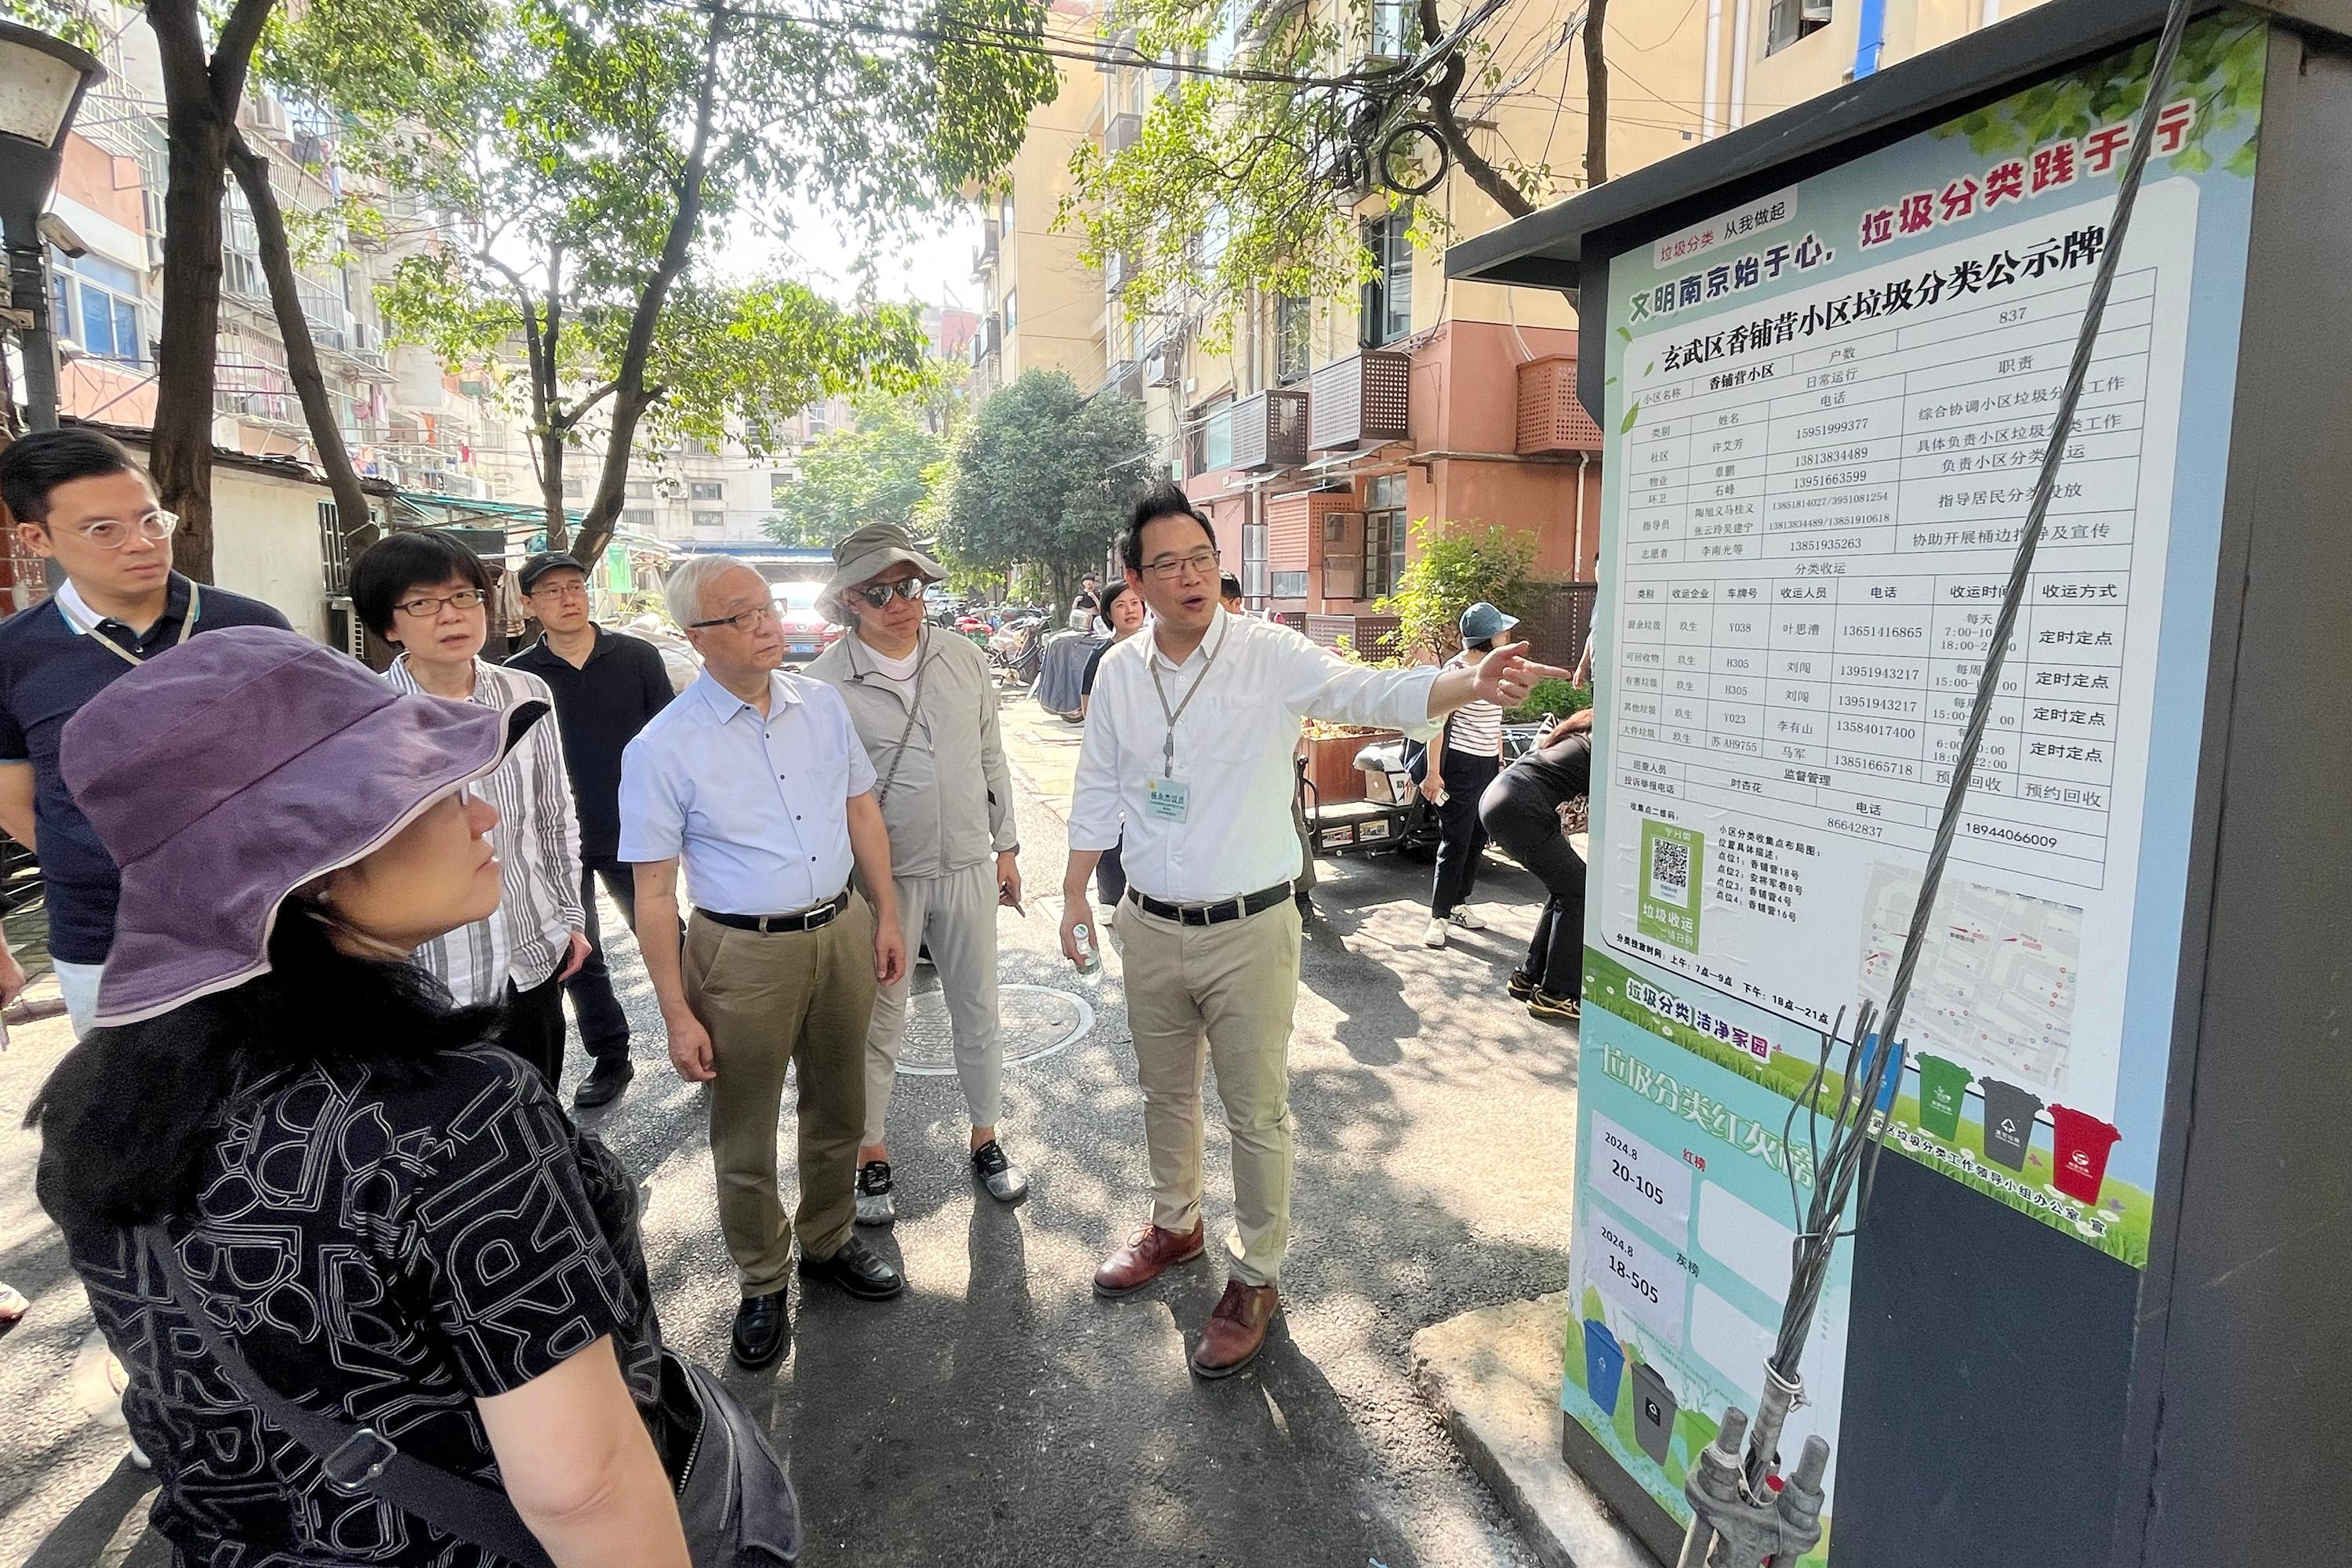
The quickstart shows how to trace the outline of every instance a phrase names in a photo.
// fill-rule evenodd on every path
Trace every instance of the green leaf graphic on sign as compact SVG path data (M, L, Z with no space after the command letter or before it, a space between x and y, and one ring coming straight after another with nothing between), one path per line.
M1615 330L1622 342L1630 343L1633 340L1633 336L1628 327L1622 325Z
M1621 426L1621 435L1630 433L1638 422L1642 405L1637 401L1629 406Z

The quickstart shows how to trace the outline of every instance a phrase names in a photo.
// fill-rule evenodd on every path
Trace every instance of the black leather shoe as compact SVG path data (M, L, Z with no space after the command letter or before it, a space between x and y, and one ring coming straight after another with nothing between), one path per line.
M743 1299L735 1319L730 1338L731 1359L747 1369L756 1370L772 1364L783 1355L791 1342L785 1289Z
M824 1258L814 1258L803 1253L798 1266L803 1278L831 1282L856 1299L881 1301L899 1295L905 1289L905 1278L886 1260L853 1235L835 1254Z
M625 1056L597 1059L589 1076L576 1091L574 1103L576 1109L592 1109L604 1106L617 1099L635 1076L634 1063Z

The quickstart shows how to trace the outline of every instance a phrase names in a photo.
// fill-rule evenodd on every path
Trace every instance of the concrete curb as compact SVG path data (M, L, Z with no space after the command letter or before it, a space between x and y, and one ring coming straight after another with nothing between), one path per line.
M1560 1456L1559 1393L1567 1295L1563 1292L1467 1313L1419 1331L1412 1342L1413 1381L1443 1415L1447 1430L1471 1467L1484 1479L1546 1568L1660 1568L1657 1561Z

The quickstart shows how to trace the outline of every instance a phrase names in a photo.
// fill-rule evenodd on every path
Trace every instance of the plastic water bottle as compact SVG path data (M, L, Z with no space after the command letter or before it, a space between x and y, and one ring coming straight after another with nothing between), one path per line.
M1092 979L1100 974L1101 963L1092 927L1088 923L1081 922L1073 927L1073 941L1078 954L1078 972L1082 977Z

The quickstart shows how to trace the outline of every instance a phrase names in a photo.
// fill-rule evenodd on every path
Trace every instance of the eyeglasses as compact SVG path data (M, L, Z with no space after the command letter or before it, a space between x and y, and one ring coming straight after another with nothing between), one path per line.
M782 622L782 612L772 604L725 616L688 623L688 629L709 629L726 626L746 634L751 633L764 621Z
M585 600L588 596L587 586L582 583L543 584L532 589L529 596L556 602L562 602L575 599Z
M1182 557L1161 557L1148 563L1145 569L1162 580L1172 578L1188 570L1193 574L1205 577L1216 573L1218 558L1214 550L1203 548Z
M878 609L887 606L893 597L912 601L921 599L926 585L920 577L911 577L889 584L875 583L866 584L856 590L856 595L870 606Z
M110 518L94 519L83 523L74 531L83 541L100 550L121 550L136 536L158 542L169 539L174 533L181 521L176 513L159 508L133 521Z
M401 602L394 606L400 614L414 619L425 619L437 616L444 607L453 607L462 611L476 608L485 603L487 595L479 590L467 589L442 595L422 595Z

